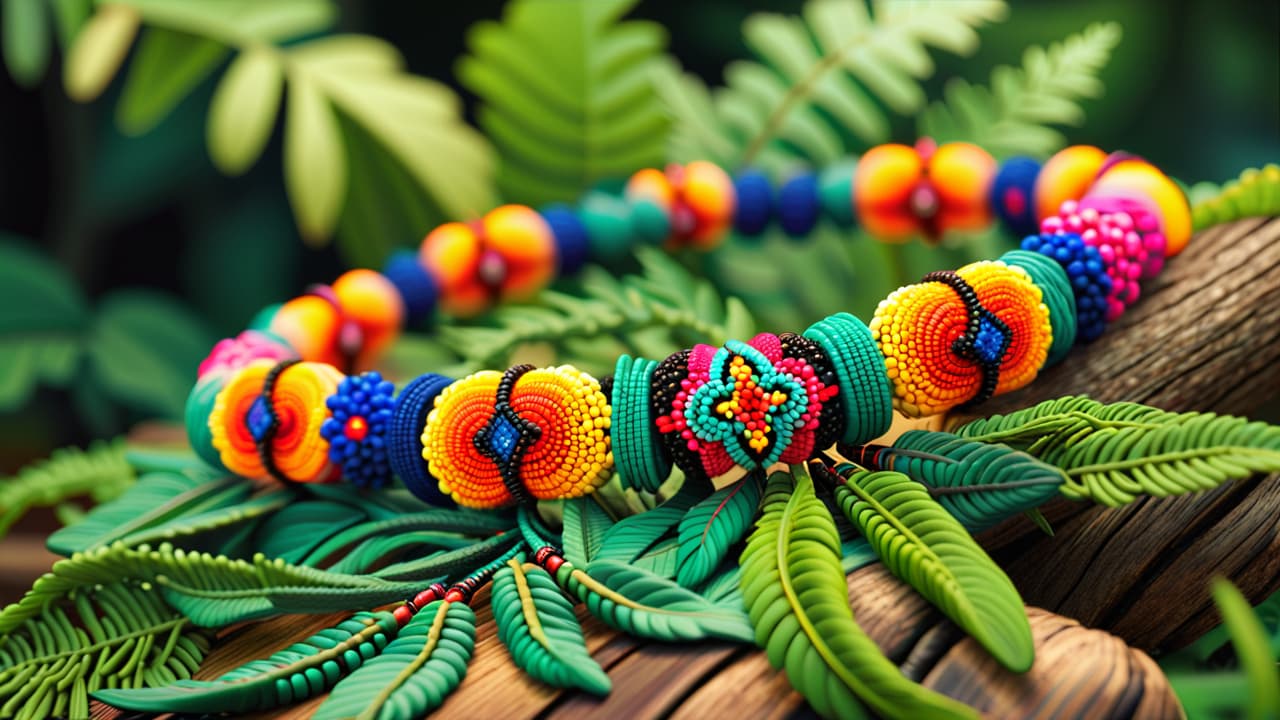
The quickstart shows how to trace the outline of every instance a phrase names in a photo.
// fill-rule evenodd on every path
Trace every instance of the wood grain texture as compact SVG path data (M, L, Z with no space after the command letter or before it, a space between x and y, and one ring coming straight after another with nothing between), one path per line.
M1047 539L1026 520L1019 517L980 535L980 541L995 553L1029 603L1048 609L1028 608L1038 655L1032 671L1019 677L998 668L986 653L880 565L866 566L848 577L850 601L858 620L886 654L925 684L978 707L988 717L1170 718L1181 712L1159 667L1138 647L1160 649L1181 645L1215 622L1207 596L1207 580L1214 572L1229 576L1254 601L1275 588L1280 577L1280 475L1231 484L1191 497L1143 500L1115 511L1062 500L1045 509L1057 535ZM1197 409L1248 414L1280 392L1280 221L1248 220L1212 230L1199 236L1145 293L1145 298L1102 339L1047 373L1030 388L992 401L982 411L1009 411L1061 394L1085 392L1103 401L1138 400L1173 410ZM574 717L777 718L813 715L784 677L755 649L716 643L664 647L626 637L579 611L587 644L614 682L614 692L604 700L556 690L531 681L511 663L495 634L486 591L474 603L480 623L475 658L464 682L438 712L438 717ZM213 677L252 657L260 657L342 617L281 618L228 632L202 667L201 677ZM319 700L260 716L305 719ZM117 719L122 714L97 705L94 716ZM1084 626L1109 627L1117 635Z

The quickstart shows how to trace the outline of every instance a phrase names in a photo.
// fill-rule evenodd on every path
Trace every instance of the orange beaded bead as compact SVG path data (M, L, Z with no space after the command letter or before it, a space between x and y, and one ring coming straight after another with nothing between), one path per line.
M1043 165L1034 185L1034 201L1038 221L1057 213L1065 200L1079 200L1093 183L1107 156L1105 152L1094 146L1078 145L1065 148L1054 155Z

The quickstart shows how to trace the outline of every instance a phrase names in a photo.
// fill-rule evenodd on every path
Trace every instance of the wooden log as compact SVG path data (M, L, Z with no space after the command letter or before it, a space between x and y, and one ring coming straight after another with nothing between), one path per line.
M860 624L908 676L977 707L990 717L1177 717L1181 711L1161 671L1147 655L1113 636L1048 611L1056 610L1111 629L1140 647L1159 649L1183 644L1215 622L1204 590L1214 571L1230 577L1254 600L1275 589L1280 576L1280 475L1227 485L1192 497L1142 500L1117 511L1060 500L1045 510L1057 530L1055 538L1042 538L1026 519L1015 519L979 537L1001 560L1028 601L1049 609L1028 608L1038 655L1032 671L1019 677L998 668L985 652L877 563L849 575L850 600ZM1280 381L1280 221L1249 220L1200 234L1146 293L1146 297L1103 338L1019 393L993 400L982 411L1006 411L1066 393L1087 393L1102 401L1137 400L1170 409L1247 413L1278 396ZM603 700L541 686L513 666L497 639L484 590L474 602L480 624L476 655L465 681L439 711L441 717L629 716L722 717L789 717L808 712L801 698L755 649L716 643L665 647L627 638L578 610L589 649L614 680L614 692ZM208 679L337 621L341 615L280 618L228 633L206 661L199 675ZM308 718L320 698L260 717ZM95 717L116 718L123 714L95 703Z

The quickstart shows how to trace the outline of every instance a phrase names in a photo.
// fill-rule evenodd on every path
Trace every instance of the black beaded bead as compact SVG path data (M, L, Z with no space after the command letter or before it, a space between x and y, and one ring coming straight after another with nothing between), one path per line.
M813 368L820 381L828 387L838 386L838 380L832 363L820 344L815 341L794 333L783 333L778 336L781 344L784 357L790 357L804 360ZM815 434L814 450L831 447L843 434L845 419L843 404L846 400L842 393L838 393L832 398L824 402L819 418L819 426Z

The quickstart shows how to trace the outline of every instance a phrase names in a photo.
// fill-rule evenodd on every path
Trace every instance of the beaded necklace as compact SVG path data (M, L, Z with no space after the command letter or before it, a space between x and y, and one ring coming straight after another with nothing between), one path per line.
M1073 345L1091 341L1139 297L1139 282L1152 277L1190 238L1190 209L1179 187L1146 160L1085 146L1068 147L1040 166L1024 157L998 164L975 145L922 141L915 146L885 145L827 171L794 175L775 190L761 173L749 170L732 177L709 162L638 171L619 197L593 193L576 208L502 206L474 222L445 224L428 233L417 256L397 254L381 273L357 269L259 316L250 331L220 343L202 365L186 411L190 440L203 459L242 475L305 483L346 480L365 487L383 487L395 476L427 503L494 508L531 500L565 499L589 493L620 469L624 486L655 490L676 463L686 474L708 477L802 461L834 442L861 445L887 432L894 409L913 418L969 407L1032 382L1041 368L1061 361ZM799 334L763 334L717 348L701 345L658 361L623 356L611 376L600 381L570 366L480 372L456 380L429 373L408 383L399 393L375 371L345 375L371 366L402 329L440 307L456 314L475 313L497 301L523 298L595 257L647 242L708 249L733 230L751 237L775 221L791 236L809 233L821 217L848 226L855 218L887 241L921 231L931 235L979 227L995 216L1014 233L1039 229L998 259L932 274L887 296L866 323L844 312L825 318Z

